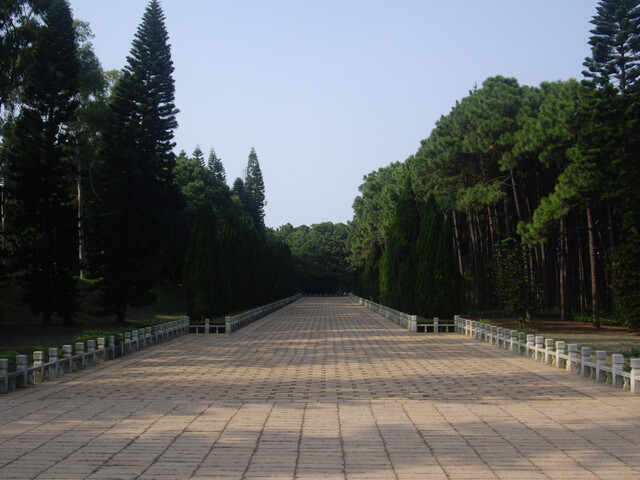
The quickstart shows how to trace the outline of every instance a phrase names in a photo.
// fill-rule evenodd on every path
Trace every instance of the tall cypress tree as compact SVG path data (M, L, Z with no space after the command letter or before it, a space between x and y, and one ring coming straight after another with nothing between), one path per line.
M157 283L160 276L164 252L163 237L167 230L167 221L171 216L175 194L172 185L172 170L175 163L173 131L177 126L174 93L173 66L163 12L157 0L150 0L133 42L127 65L114 89L110 109L111 113L110 126L105 133L104 161L100 174L100 185L96 210L97 227L95 242L97 246L96 262L101 278L102 304L116 314L116 322L124 322L127 305L144 305L154 300L152 289Z
M22 271L27 300L33 312L42 313L43 324L51 324L53 313L70 322L76 311L75 273L77 269L77 238L74 199L74 166L71 159L69 124L76 118L79 68L72 16L66 0L54 0L45 14L43 27L39 32L33 56L25 76L23 107L16 124L9 148L7 185L12 199L10 225L17 266Z
M264 208L266 204L265 197L265 190L263 178L255 148L252 148L249 154L245 182L245 189L247 202L246 207L247 212L252 219L257 230L260 231L264 230L264 217L265 215Z
M208 317L210 318L224 313L225 299L221 297L227 293L222 285L225 280L223 276L219 232L219 227L211 196L205 195L204 201L200 204L192 229L184 265L183 282L187 294L188 312L194 318Z

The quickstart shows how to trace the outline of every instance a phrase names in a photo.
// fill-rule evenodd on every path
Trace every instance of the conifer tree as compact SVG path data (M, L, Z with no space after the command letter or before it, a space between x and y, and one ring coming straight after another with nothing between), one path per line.
M224 280L220 257L222 253L219 243L219 226L210 196L205 196L204 200L199 207L192 229L186 256L183 277L183 283L187 294L188 313L191 317L197 319L206 317L211 318L224 313L224 294L229 294L224 289L222 284Z
M204 155L199 145L197 145L194 150L193 153L193 158L203 167L205 166L204 159Z
M207 168L214 173L215 177L222 183L226 183L226 173L221 159L217 157L217 156L213 147L210 151L208 161Z
M417 269L415 244L419 234L420 222L420 214L410 180L407 179L396 209L394 220L390 227L387 247L380 260L379 266L380 276L380 299L383 304L408 313L416 313L415 289L414 285Z
M95 237L97 266L101 277L102 304L116 315L116 322L124 322L128 303L134 306L150 303L154 297L152 290L160 278L164 251L163 236L166 232L176 196L172 181L172 170L175 163L173 131L177 126L174 96L173 64L162 10L157 0L150 0L134 39L127 64L112 94L110 126L104 134L105 148L96 208L97 233Z
M44 27L39 32L33 55L25 78L23 106L10 141L7 185L12 199L10 225L17 266L23 273L23 282L26 289L26 300L34 312L41 313L44 324L51 324L53 314L57 314L67 322L74 316L77 308L74 275L77 270L77 245L76 218L74 206L74 166L71 160L70 134L69 126L76 116L78 104L77 98L79 65L72 16L66 0L54 0L44 15Z
M255 149L253 147L249 155L244 185L246 194L246 210L253 221L255 226L258 231L264 230L264 217L265 215L264 208L266 204L265 197L265 190L263 178L258 159Z
M640 243L637 239L640 234L640 193L638 187L640 180L640 164L637 159L640 152L640 143L637 131L640 118L640 35L640 0L601 0L596 8L596 13L591 22L594 26L590 40L592 55L585 60L584 64L587 69L584 74L589 80L585 82L596 89L594 97L598 103L594 106L599 118L593 129L597 133L603 132L609 144L607 150L599 149L601 164L609 167L606 177L615 185L607 191L608 199L616 202L615 211L621 219L620 238L621 242L614 256L612 272L615 276L613 284L618 296L620 311L629 326L636 328L640 325L640 283L636 268L637 259L640 255Z

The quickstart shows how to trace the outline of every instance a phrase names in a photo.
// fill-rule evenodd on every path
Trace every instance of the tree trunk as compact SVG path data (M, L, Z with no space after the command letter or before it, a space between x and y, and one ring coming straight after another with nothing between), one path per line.
M115 323L118 324L124 324L126 320L126 314L127 306L126 301L125 303L118 305L116 311Z
M79 277L82 279L86 278L86 267L85 244L85 240L83 220L83 209L82 186L82 164L78 147L76 144L75 151L77 159L77 212L78 242L79 272Z
M476 300L476 305L479 311L482 305L481 296L482 283L480 263L480 250L475 232L472 212L467 210L470 235L474 265Z
M561 321L567 321L567 256L568 256L566 232L566 221L563 217L560 222L560 244L559 267L559 277L560 297L559 301L560 305L560 309Z
M459 273L461 279L464 278L464 267L461 248L461 242L460 238L461 234L459 230L457 215L455 209L452 213L453 234L454 250L456 255ZM465 294L464 289L464 283L462 280L460 283L459 301L461 306L464 305L465 298L464 297Z
M591 283L592 309L593 326L596 328L600 328L599 307L600 307L599 300L597 266L597 259L595 243L595 233L594 231L595 227L591 210L588 207L586 211L587 215L588 236L589 242L590 271Z
M464 268L462 255L461 248L460 234L458 222L457 215L456 211L452 211L452 221L454 229L454 245L456 253L457 260L459 272L462 278L464 274Z

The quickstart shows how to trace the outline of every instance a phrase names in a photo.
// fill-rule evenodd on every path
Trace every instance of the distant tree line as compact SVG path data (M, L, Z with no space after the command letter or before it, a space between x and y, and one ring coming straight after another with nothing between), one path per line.
M366 176L354 204L355 217L350 225L349 242L357 292L376 300L398 304L426 316L440 315L443 308L436 300L421 301L434 293L429 284L444 274L447 296L453 305L473 305L478 309L505 308L526 318L533 309L558 310L564 320L574 313L591 314L594 326L599 327L601 311L622 317L630 327L640 327L640 135L637 122L640 118L640 0L601 0L597 6L590 38L591 56L585 59L584 79L543 83L538 87L521 86L515 78L491 77L442 116L417 153L402 163L394 163ZM425 271L436 244L426 247L420 237L425 223L420 221L424 209L437 211L443 223L435 228L450 233L449 253L442 249L448 273L437 269ZM515 269L520 273L518 285L508 280Z
M324 223L294 227L290 224L283 225L275 231L276 236L289 246L293 260L297 286L301 292L312 294L334 294L352 291L352 270L349 259L349 252L347 246L349 227L343 223L324 222Z
M0 163L2 182L2 265L4 276L15 278L24 286L26 303L49 325L54 316L70 323L78 309L77 282L79 278L96 279L103 311L114 314L117 322L125 321L127 307L148 304L154 300L154 287L164 283L185 283L189 313L197 317L214 316L251 307L290 295L295 288L292 257L286 244L264 226L265 187L255 149L250 151L245 178L236 180L232 190L227 186L224 166L212 148L207 161L198 146L191 156L174 153L173 131L177 128L172 59L162 10L157 0L150 0L134 39L124 70L104 73L91 47L91 32L87 24L73 19L67 0L10 0L0 5L0 112L1 128Z

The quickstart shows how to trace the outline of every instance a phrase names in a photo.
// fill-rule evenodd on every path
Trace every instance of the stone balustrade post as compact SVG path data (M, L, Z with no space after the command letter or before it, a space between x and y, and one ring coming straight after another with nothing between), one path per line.
M60 369L58 355L58 348L49 348L48 352L49 356L48 362L50 365L48 368L48 372L47 374L48 378L54 378L58 376Z
M621 387L624 381L624 377L617 372L623 372L624 366L624 355L620 354L612 354L612 386L617 387L615 388Z
M544 355L545 363L548 364L552 364L553 362L554 350L555 341L552 339L545 339L545 351Z
M210 320L209 318L205 318L205 323L204 332L205 334L209 334L210 332Z
M76 342L75 345L75 352L76 356L80 355L80 367L83 368L85 367L85 357L84 355L85 351L85 347L84 342Z
M504 328L502 327L497 327L497 339L496 344L499 348L503 346L504 342Z
M411 315L409 321L409 331L415 333L417 332L417 316L415 315Z
M72 345L68 344L70 345L63 345L63 357L64 361L68 364L67 371L69 372L73 372L73 361L72 356L73 358L72 349Z
M603 380L602 373L603 371L601 367L606 366L607 360L607 352L604 350L597 350L596 353L596 372L595 376L597 381L602 382Z
M591 363L591 357L592 353L590 347L581 347L581 375L591 377L591 369L586 363Z
M640 379L640 358L630 358L630 392L635 394L639 392L640 390L637 385L637 383Z
M230 316L226 316L225 319L225 332L226 334L230 334L232 333L231 318Z
M433 319L434 329L434 333L436 333L436 335L439 331L439 317L434 317ZM425 329L426 331L426 326Z
M158 343L158 327L156 326L152 326L151 328L151 332L152 340L154 344Z
M44 372L42 366L44 362L44 351L33 351L33 366L38 368L41 370L33 372L33 383L37 383L44 380Z
M517 351L519 355L525 355L526 353L526 333L522 332L517 332L518 340L518 349Z
M22 387L26 387L29 383L29 376L27 371L28 367L28 355L16 355L16 372L22 372Z
M535 352L535 359L538 361L542 360L543 356L544 348L544 337L542 336L535 336L535 345L536 343Z
M514 329L510 331L510 351L513 352L517 352L518 348L518 331Z
M112 353L111 352L112 357L110 358L115 358L116 356L115 343L115 337L114 335L110 335L107 340L109 349Z
M99 337L97 340L98 361L104 361L107 359L106 352L106 341L104 337Z
M535 346L535 335L533 334L527 334L526 337L526 356L529 358L533 357L534 350Z
M556 367L561 368L566 368L566 363L565 359L561 358L561 355L565 355L566 353L566 342L562 341L557 341L556 344Z
M490 333L489 338L489 343L494 346L497 342L497 335L498 333L497 328L499 327L492 325L489 326Z
M130 332L131 336L131 341L130 341L132 349L133 347L137 351L140 347L139 339L138 334L139 334L138 330L134 330Z
M145 342L147 346L149 346L153 343L152 340L152 328L150 327L145 327Z
M138 337L139 347L137 348L142 348L146 347L145 330L145 328L139 328L138 331Z
M131 351L132 332L128 331L124 333L123 352L123 356Z
M95 364L97 363L96 358L96 340L92 339L88 340L87 341L87 354L91 354L90 364Z
M9 360L4 358L0 360L0 393L8 393L9 387L8 375L8 371L9 365L8 364Z
M578 361L578 344L568 344L568 351L567 370L572 373L576 372L576 365Z
M459 315L454 315L454 319L455 329L456 333L463 333L461 330L462 325L461 324L461 316Z

